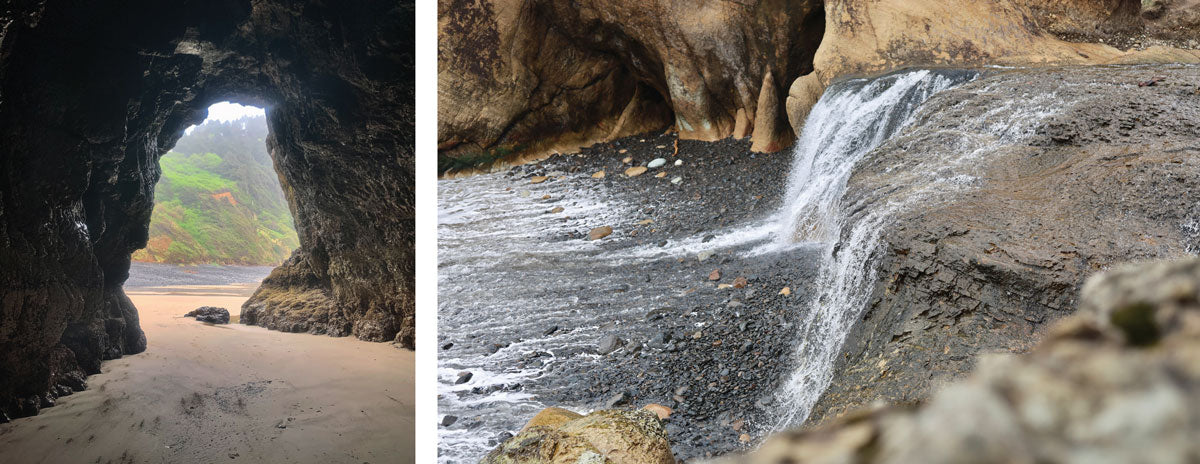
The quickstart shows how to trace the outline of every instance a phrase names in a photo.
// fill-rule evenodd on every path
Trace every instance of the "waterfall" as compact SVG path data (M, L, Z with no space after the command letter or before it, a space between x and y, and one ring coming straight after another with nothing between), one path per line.
M780 429L803 422L831 380L833 363L855 319L865 306L875 275L871 261L881 232L895 205L885 204L847 224L843 199L850 176L855 166L864 156L904 128L922 103L938 92L974 79L978 74L973 72L918 70L892 74L876 79L858 79L835 84L828 89L811 111L796 146L785 203L775 227L772 247L786 247L798 242L815 242L825 247L817 289L799 323L800 343L795 352L796 369L777 396L783 403L775 428Z

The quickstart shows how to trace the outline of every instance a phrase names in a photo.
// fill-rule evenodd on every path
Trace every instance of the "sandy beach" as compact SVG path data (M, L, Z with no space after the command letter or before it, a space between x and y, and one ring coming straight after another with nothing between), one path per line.
M129 295L138 308L149 345L147 352L103 363L103 373L88 378L89 389L64 398L38 416L19 419L0 426L0 460L9 463L199 463L230 462L279 463L400 463L413 461L414 433L413 353L390 344L364 342L356 339L285 333L237 324L209 325L181 315L201 305L226 307L235 318L256 284L128 288Z

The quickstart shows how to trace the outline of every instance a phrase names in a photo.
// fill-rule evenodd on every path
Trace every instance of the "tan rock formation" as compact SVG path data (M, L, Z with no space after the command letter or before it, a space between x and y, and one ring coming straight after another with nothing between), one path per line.
M1142 28L1139 2L1124 0L1020 0L1009 2L952 2L925 0L841 0L826 3L826 30L814 60L815 76L798 79L791 84L787 107L792 128L798 133L811 107L828 83L845 76L877 74L908 66L971 66L994 65L1028 66L1078 64L1200 62L1200 51L1159 46L1152 49L1125 52L1109 44L1131 41L1125 36ZM1094 42L1068 42L1064 38L1088 39Z
M583 415L563 408L554 407L550 407L540 411L522 428L522 432L534 427L546 427L555 428L567 422L583 417Z
M594 0L566 4L546 1L482 0L445 0L439 3L439 150L442 156L504 155L514 150L525 153L569 150L601 140L675 126L684 138L713 140L734 135L756 134L766 147L787 145L791 137L782 108L786 85L811 69L811 61L821 34L822 7L818 1L757 1L748 3L662 0L645 2ZM768 105L768 117L760 116L760 100ZM765 91L761 87L769 74L772 88ZM751 124L765 125L767 132L757 131Z
M664 430L658 416L650 410L604 410L566 421L574 413L551 407L557 411L539 413L519 434L504 442L486 456L481 462L487 464L566 464L589 463L627 464L671 464L675 462Z
M1014 0L999 2L911 0L750 1L746 2L590 0L566 4L540 0L442 0L439 5L439 158L486 161L530 158L631 134L675 128L685 140L753 136L755 150L774 151L790 145L809 109L829 83L843 76L880 73L909 66L1045 65L1150 62L1200 62L1200 3L1189 0L1168 1L1155 18L1145 18L1139 0ZM446 163L443 168L462 167L462 163ZM1145 50L1125 52L1115 46Z

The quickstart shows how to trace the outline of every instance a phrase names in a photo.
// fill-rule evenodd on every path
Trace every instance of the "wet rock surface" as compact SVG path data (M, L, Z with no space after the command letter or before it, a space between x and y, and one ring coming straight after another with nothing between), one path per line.
M83 376L100 372L100 361L143 351L147 342L139 327L137 312L122 290L133 251L145 245L160 155L169 149L188 126L204 119L207 106L226 99L268 107L271 134L268 143L301 236L301 247L285 267L286 278L272 278L255 300L255 320L271 328L316 331L412 345L412 236L413 3L367 2L335 7L316 2L282 0L275 2L231 2L175 5L139 1L119 6L54 2L19 2L0 14L0 172L0 413L29 416L64 392L83 388ZM326 298L296 309L288 296L308 291Z
M873 207L921 188L921 200L883 225L872 293L835 364L832 384L810 414L808 424L822 423L879 399L894 404L915 404L975 367L980 352L1028 352L1055 322L1075 312L1077 288L1093 272L1131 260L1180 256L1199 252L1200 166L1195 165L1200 82L1192 66L1103 67L998 71L934 97L909 128L867 156L855 169L845 200L852 221ZM513 369L537 366L537 380L452 393L465 402L498 390L532 394L540 403L592 408L659 403L675 409L665 424L677 459L700 458L742 448L771 430L780 385L794 366L794 323L808 308L820 256L812 249L747 257L750 247L730 244L726 231L776 213L789 161L773 155L729 156L747 148L743 141L687 142L665 135L626 138L497 173L511 185L502 194L540 203L546 218L569 226L538 237L549 242L583 241L594 224L575 222L571 195L605 195L619 220L603 218L614 233L595 244L597 256L619 255L620 265L536 270L554 281L594 282L594 286L572 285L537 295L540 301L570 300L564 307L570 314L619 313L578 327L558 319L536 327L536 334L581 334L587 344L556 346L519 334L491 356ZM455 344L443 357L461 357L480 343L449 335L442 342ZM620 173L660 158L668 162L634 178ZM631 251L671 250L660 259L630 259ZM594 350L605 335L619 338L614 350L603 355ZM459 427L495 427L488 420L474 417ZM680 252L679 243L687 238L700 245ZM1153 86L1137 86L1153 76L1164 77ZM833 256L854 251L834 246ZM531 188L530 177L547 178Z
M1200 355L1200 260L1194 259L1127 266L1091 278L1082 290L1079 313L1056 324L1028 355L993 354L982 357L970 377L946 387L918 406L892 406L848 415L815 429L790 431L771 438L755 453L720 461L728 463L824 463L847 462L882 463L926 462L931 463L972 462L988 463L1043 462L1192 462L1200 452L1196 417L1200 416L1200 369L1195 361Z
M636 259L618 258L619 264L547 269L537 266L522 275L524 285L540 285L542 272L553 273L544 290L531 296L542 302L575 301L550 318L476 337L449 330L439 332L440 358L446 360L481 355L493 374L531 369L539 372L536 379L477 386L448 393L463 402L485 402L488 395L531 394L539 404L563 405L577 410L662 404L673 410L665 424L676 458L699 458L748 447L738 439L742 433L760 434L774 425L759 414L788 370L795 335L788 324L803 307L816 262L807 248L744 258L750 245L728 247L709 235L765 217L779 207L791 154L751 154L748 141L728 139L716 142L676 141L674 134L631 136L584 149L580 154L557 156L500 174L508 194L540 204L545 221L565 220L579 209L563 191L583 195L597 185L610 194L609 199L633 211L608 222L614 233L595 243L597 258L626 256L634 250L664 250L662 256ZM534 413L518 413L501 423L490 422L476 406L450 429L512 431ZM482 315L450 308L475 304L449 281L439 291L454 292L458 302L441 309L446 322ZM549 243L587 240L592 223L536 238ZM659 157L669 162L634 178L621 174L626 168L646 165ZM702 251L677 251L680 240L693 240ZM564 277L578 279L577 285L558 286ZM512 312L525 303L510 301L505 307ZM531 187L530 179L541 175L548 179ZM602 313L614 313L613 318L588 319ZM720 280L708 279L714 269L720 269ZM602 179L592 176L601 169L607 173ZM733 288L740 277L746 285ZM565 211L552 212L560 204Z
M855 202L882 202L905 181L908 167L921 165L911 154L934 157L964 125L983 120L976 112L1002 111L994 96L1015 91L1054 96L1061 110L1036 126L1035 133L1018 144L990 146L974 169L971 189L902 214L884 232L877 284L867 308L846 341L834 373L834 380L807 420L817 424L877 400L897 404L923 401L940 385L962 376L975 366L978 353L997 351L1021 353L1029 350L1050 324L1076 311L1078 289L1089 275L1124 262L1175 257L1200 253L1200 201L1200 75L1200 68L1185 66L1075 68L1004 73L939 94L927 103L929 119L915 122L910 130L876 150L856 170L846 197ZM1149 75L1165 78L1155 86L1138 87Z
M227 324L230 320L230 314L228 310L224 308L204 306L196 309L185 314L184 317L194 317L197 321L215 324Z
M513 167L503 174L515 180L552 174L550 182L599 183L638 209L633 216L622 218L624 223L607 225L615 230L600 246L615 249L638 245L654 245L691 234L706 234L720 228L760 218L779 206L791 157L790 153L751 153L748 140L727 139L711 142L678 139L676 133L632 136L584 148L577 154L555 156L537 163ZM667 164L633 177L622 174L626 169L646 166L660 157L671 161ZM582 230L575 234L555 238L559 240L585 237L589 231ZM607 175L601 179L583 178L604 170ZM562 199L548 198L545 203L551 206ZM677 177L681 179L677 184L670 181Z

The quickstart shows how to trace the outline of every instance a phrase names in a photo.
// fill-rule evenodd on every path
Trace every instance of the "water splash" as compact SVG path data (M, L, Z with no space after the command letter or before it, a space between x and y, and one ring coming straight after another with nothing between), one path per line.
M932 110L921 106L935 94L977 78L977 72L923 70L899 73L872 80L849 81L829 88L810 114L795 153L788 194L772 247L794 246L796 242L814 242L826 247L815 294L798 324L799 342L794 354L796 368L776 396L782 404L774 428L778 430L802 424L832 380L834 361L854 323L866 306L875 282L882 233L899 213L915 206L929 206L979 184L981 163L986 155L1034 134L1042 122L1051 115L1056 94L1012 94L1012 89L998 89L982 82L974 88L974 98ZM871 152L885 143L901 146L936 146L940 149L917 152L891 147L904 154L896 164L882 168L887 174L886 184L861 197L849 198L846 194L852 172ZM904 141L904 129L915 121L923 130ZM1003 98L986 97L1005 93Z
M831 87L811 111L801 136L797 143L784 206L776 239L783 242L810 241L833 241L842 229L840 201L853 168L862 157L903 128L916 109L931 96L952 86L974 78L976 73L920 70L911 72L893 74L873 80L853 80Z

